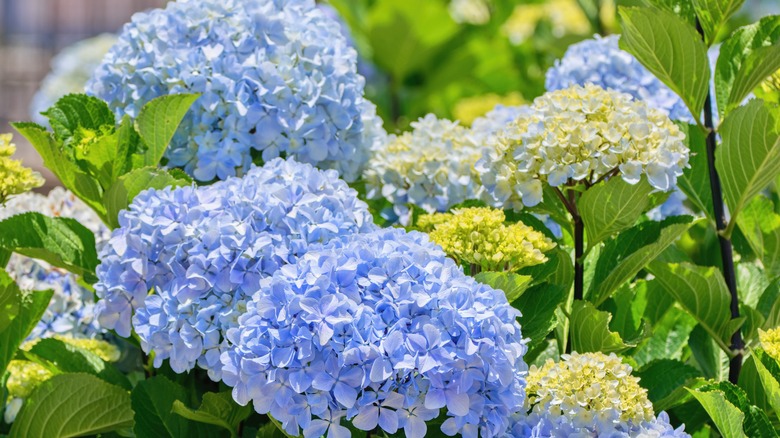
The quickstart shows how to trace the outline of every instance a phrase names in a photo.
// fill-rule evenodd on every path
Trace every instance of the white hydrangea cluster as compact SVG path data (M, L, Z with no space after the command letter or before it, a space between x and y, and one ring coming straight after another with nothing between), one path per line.
M450 15L455 22L462 23L466 23L474 25L482 25L488 23L491 17L490 8L490 0L451 0L448 7Z
M403 225L409 220L409 203L417 206L430 213L447 211L451 206L479 197L481 188L474 172L474 164L482 154L482 145L473 138L470 130L456 122L438 118L431 113L411 124L413 130L399 135L392 135L385 144L375 150L364 174L367 185L369 198L385 198L393 204L395 212Z
M677 179L688 165L689 153L683 133L665 114L627 95L588 84L584 86L575 85L565 89L550 92L536 99L527 114L522 114L502 131L476 164L476 169L487 192L493 196L494 206L519 209L523 206L533 206L541 202L544 182L555 187L573 183L591 184L614 173L620 175L627 183L636 184L644 174L655 189L667 191L675 187Z

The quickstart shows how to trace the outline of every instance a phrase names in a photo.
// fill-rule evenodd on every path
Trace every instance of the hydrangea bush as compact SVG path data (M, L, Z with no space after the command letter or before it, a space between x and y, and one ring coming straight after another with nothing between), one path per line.
M181 93L202 93L174 138L166 154L169 166L181 167L200 181L222 179L247 172L255 156L262 163L280 156L294 157L299 161L335 169L350 182L358 177L375 142L381 142L384 133L373 104L363 98L364 79L356 72L357 55L341 33L338 23L316 7L313 0L290 1L270 0L192 1L170 2L166 8L137 14L124 29L88 84L88 92L107 101L117 116L137 117L143 105L158 96Z
M91 94L68 94L43 112L48 126L23 122L11 124L33 145L62 186L46 195L23 193L43 181L11 158L10 137L0 137L0 378L0 436L11 438L72 436L381 438L414 437L773 437L779 434L780 347L780 231L780 110L776 99L780 17L770 16L740 28L731 18L742 2L655 2L649 7L618 7L622 36L600 37L570 47L582 36L614 29L612 2L549 1L519 6L510 0L420 2L416 0L331 0L324 6L310 0L180 0L133 17L90 81ZM379 71L368 88L357 71L355 43ZM577 16L583 32L558 25L562 15ZM521 44L507 40L508 24L515 24ZM378 113L397 131L387 137Z

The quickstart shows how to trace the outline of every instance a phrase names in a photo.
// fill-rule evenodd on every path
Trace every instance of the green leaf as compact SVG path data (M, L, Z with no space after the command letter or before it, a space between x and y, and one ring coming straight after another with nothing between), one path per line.
M45 128L33 123L13 123L12 126L24 136L35 148L42 158L45 167L51 171L60 180L63 185L97 212L99 216L104 217L105 209L101 203L102 191L96 180L81 169L63 154L59 145Z
M94 274L95 269L99 262L97 256L94 234L76 220L68 218L53 218L37 213L31 212L10 217L0 222L0 246L26 256L43 260L55 266L67 269L82 276L90 283L96 281Z
M668 218L661 222L644 222L620 234L606 243L600 254L591 286L587 298L598 306L602 303L625 282L630 280L643 268L657 257L691 227L693 218L686 216Z
M521 311L520 322L524 337L530 338L529 348L533 348L543 342L546 337L558 324L558 318L555 311L568 297L569 288L551 284L544 284L535 286L527 290L518 298L511 302L512 306Z
M769 404L776 413L780 413L780 384L776 378L767 368L763 363L759 352L759 356L754 360L754 364L761 382Z
M134 163L133 168L152 166L157 166L164 155L165 151L184 117L194 102L199 98L201 94L177 94L163 96L153 99L142 108L136 120L136 129L147 148L138 161Z
M686 263L680 264L669 264L654 262L649 265L651 271L662 285L667 293L674 297L677 302L692 315L715 340L724 351L729 352L730 337L743 323L744 319L732 320L729 309L731 300L727 286L719 270L713 267L702 267Z
M623 32L620 42L620 47L632 54L647 68L665 84L681 97L691 113L699 119L709 87L710 70L706 46L694 28L671 12L644 8L633 8L621 7L619 11Z
M739 409L744 415L744 419L742 426L744 433L751 437L777 437L777 434L770 422L765 412L750 404L746 394L742 388L728 382L716 382L705 386L700 389L702 391L713 391L722 393L727 401Z
M780 326L780 280L775 280L766 288L759 299L756 309L761 313L765 320L763 328L768 329Z
M192 181L187 178L183 178L177 174L176 176L170 171L150 166L132 170L118 179L105 194L105 202L109 224L113 229L118 227L118 216L120 211L127 208L132 201L141 191L152 188L158 189L162 189L169 186L177 187L190 185Z
M7 274L5 270L0 269L0 334L5 330L19 313L20 309L20 291L18 286L11 277Z
M715 87L718 108L722 118L738 105L767 77L780 68L780 16L770 16L762 19L758 22L738 29L722 44L715 72Z
M608 237L633 226L649 204L649 196L653 189L644 177L639 183L632 185L617 177L589 188L581 196L577 205L586 229L588 247L592 247Z
M15 355L19 347L31 332L43 315L51 300L53 291L46 291L22 293L20 296L20 305L18 314L3 331L0 331L0 377L4 374L8 365Z
M137 437L154 437L183 438L189 436L189 425L186 420L173 412L174 403L187 399L187 394L184 388L161 375L142 381L131 392L131 402L134 413L134 431Z
M651 329L650 336L640 342L631 355L640 367L659 359L682 359L683 348L688 345L689 337L696 324L696 320L684 311L676 307L671 307ZM648 298L649 303L655 303ZM658 284L654 280L651 284Z
M723 122L720 129L723 140L722 144L715 152L715 163L723 185L723 190L732 219L729 227L734 227L734 220L752 197L768 186L780 173L780 117L778 117L778 110L759 100L753 100L745 106L735 109Z
M705 35L707 44L710 45L714 42L719 33L724 27L730 17L740 9L745 0L693 0L692 2L700 22Z
M109 383L131 390L130 380L115 367L92 352L75 346L57 339L49 338L39 340L29 351L24 353L27 358L48 368L54 368L59 373L84 373L94 375Z
M121 388L107 383L94 376L87 374L62 374L53 377L39 385L27 401L13 424L9 438L44 437L66 438L98 434L128 428L134 423L129 393Z
M107 104L98 98L82 94L69 94L57 101L54 105L42 114L48 118L57 140L67 145L73 137L78 137L77 130L82 129L97 131L107 126L113 128L116 122L113 114Z
M706 137L703 132L698 126L685 123L678 124L686 137L686 144L690 150L689 168L684 169L682 176L678 178L678 186L692 203L709 218L713 219L713 199L710 184L709 175L706 169L708 169L706 146Z
M665 10L682 18L691 26L695 26L696 16L693 4L690 0L644 0L644 2L650 6Z
M623 351L633 346L624 342L620 335L609 330L609 324L612 317L610 313L597 310L589 301L575 301L572 308L570 317L572 350L580 353L591 352L599 352L610 353Z
M659 359L644 366L633 374L640 379L640 384L648 390L648 399L654 403L668 397L677 389L685 385L693 379L701 377L701 373L696 369L678 360L668 359Z
M774 212L774 205L770 200L762 196L758 196L749 202L737 218L737 223L747 240L751 248L762 262L767 277L771 280L780 278L780 215Z
M533 279L530 276L504 272L483 272L476 275L475 279L480 282L505 292L507 299L510 303L519 298L531 285Z
M573 266L570 255L559 247L557 247L545 254L548 260L544 263L524 268L517 272L524 276L530 276L532 279L531 287L546 282L551 284L570 287L574 275Z
M192 410L179 401L175 401L173 405L173 412L185 418L202 423L214 425L227 429L231 434L232 437L238 437L237 433L240 423L247 419L252 413L251 405L243 406L238 405L233 399L230 391L217 393L208 393L204 394L202 403L198 410Z
M692 390L691 393L701 404L710 416L721 434L725 438L747 438L743 430L742 426L745 416L741 411L726 399L722 391L715 391L703 392L699 390Z

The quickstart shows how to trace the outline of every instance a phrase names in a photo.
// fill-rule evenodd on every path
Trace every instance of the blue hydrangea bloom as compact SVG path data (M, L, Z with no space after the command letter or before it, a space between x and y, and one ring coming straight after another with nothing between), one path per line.
M316 7L314 0L178 0L164 8L134 15L88 84L88 92L106 101L118 116L129 115L135 117L144 104L161 95L195 92L202 93L175 136L166 154L169 166L181 167L200 181L227 178L248 170L254 158L266 162L276 157L286 156L324 168L337 169L346 180L356 180L368 158L370 148L385 135L373 105L363 98L364 78L356 72L356 53L342 34L338 23Z
M310 165L275 158L263 167L252 168L244 178L233 178L208 186L145 191L137 196L127 210L120 212L119 226L101 252L95 288L99 297L98 314L101 324L125 337L130 335L132 326L140 338L144 352L155 352L155 367L168 358L173 371L184 372L198 365L208 370L214 380L220 379L220 352L227 346L225 333L245 310L248 298L261 287L261 280L305 254L311 245L324 243L336 237L376 229L367 207L334 171L319 171Z
M574 418L556 415L556 416L533 414L514 423L509 436L520 438L566 438L574 436L579 437L642 438L646 437L669 438L687 438L691 436L684 431L684 425L676 429L670 424L667 412L661 412L656 419L634 423L617 421L618 413L611 417L605 413L598 415L592 415L588 418Z
M684 204L684 202L687 198L681 191L675 190L663 204L648 211L647 215L651 220L660 221L670 216L689 215L694 215L693 211Z
M239 321L226 335L233 346L222 354L224 382L233 387L233 397L240 405L252 402L256 411L276 417L289 434L310 438L330 434L346 437L345 420L360 430L379 428L390 434L402 431L408 437L423 438L428 430L425 422L446 414L441 430L448 435L495 437L507 433L511 416L523 408L526 366L522 358L527 349L516 319L520 313L509 305L504 293L479 283L464 274L425 234L397 229L383 229L372 233L355 235L332 241L300 258L297 264L284 266L271 277L264 278Z

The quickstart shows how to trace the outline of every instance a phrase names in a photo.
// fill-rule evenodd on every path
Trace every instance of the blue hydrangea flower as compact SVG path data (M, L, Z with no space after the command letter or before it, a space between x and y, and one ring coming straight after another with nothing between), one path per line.
M110 50L88 85L89 93L106 100L117 116L128 115L135 117L145 103L161 95L195 92L202 93L175 136L166 154L169 166L181 167L200 181L225 178L247 171L254 158L266 162L276 157L286 156L324 168L337 169L346 180L354 180L360 175L371 147L385 135L373 105L363 98L364 78L356 72L356 53L341 33L338 23L317 8L313 0L181 0L169 3L166 8L137 14L124 28L116 45Z
M508 432L510 416L523 409L526 366L522 358L527 349L516 319L520 313L509 305L504 294L466 276L425 234L397 229L385 229L335 240L265 278L239 318L238 326L229 330L228 339L233 346L222 354L224 382L233 387L233 397L239 404L253 403L256 412L269 414L280 421L288 433L309 438L323 436L325 429L342 434L345 420L363 431L378 427L390 434L402 431L407 437L424 438L428 421L446 414L440 430L449 435L496 437Z
M606 415L575 419L565 416L556 416L533 414L524 419L513 424L509 437L528 438L566 438L574 436L579 437L642 438L646 437L669 438L691 438L684 430L684 426L675 429L670 423L667 412L661 412L656 419L636 423L630 422L621 422L615 423L613 418Z
M120 212L119 225L102 251L97 272L99 282L94 286L99 297L98 314L102 325L125 337L130 335L132 326L140 338L144 352L155 352L155 367L168 358L173 371L184 372L200 364L217 381L220 377L219 353L228 345L224 335L245 310L248 298L261 287L261 280L305 254L311 245L324 243L336 237L376 229L366 206L334 171L319 171L310 165L275 158L264 166L251 169L244 178L233 178L208 186L145 191L137 196L127 210Z
M690 113L680 98L649 71L632 55L619 48L618 43L621 35L612 35L605 37L597 35L593 38L570 46L562 59L556 61L555 65L546 73L546 87L548 91L565 89L573 85L583 85L591 83L605 89L611 89L628 94L637 99L645 101L649 106L663 111L673 120L693 121Z

